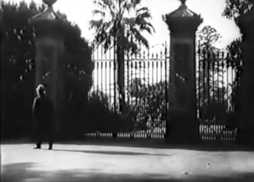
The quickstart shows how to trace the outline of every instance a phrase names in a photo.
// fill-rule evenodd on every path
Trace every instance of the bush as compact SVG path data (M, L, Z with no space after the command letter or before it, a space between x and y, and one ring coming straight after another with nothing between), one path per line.
M115 112L113 108L108 101L109 101L108 97L103 93L99 91L95 92L93 92L90 97L88 102L86 114L87 114L86 121L86 126L85 131L88 132L97 132L95 131L104 132L108 132L113 133L121 131L131 131L133 128L133 120L131 116L131 110L127 108L125 113L121 113Z
M161 82L151 85L142 84L142 81L138 78L139 79L134 79L130 85L129 90L130 95L138 101L134 104L132 109L129 110L134 111L136 112L131 112L132 117L135 122L135 129L145 130L149 130L152 131L157 127L161 127L163 122L165 122L167 113L165 96L166 98L166 86L167 88L166 82Z
M29 136L32 131L32 104L35 94L34 89L35 91L35 53L34 36L36 36L32 27L28 22L28 19L37 14L43 11L45 7L37 7L33 2L29 5L24 2L17 4L1 2L0 16L1 20L0 28L4 26L3 39L3 51L4 55L1 58L1 70L4 70L3 74L2 85L3 102L2 115L3 137L12 137ZM60 68L64 75L64 86L65 98L61 101L63 126L66 133L79 133L82 129L83 119L80 114L85 110L87 102L88 92L92 84L92 78L93 64L91 60L91 50L86 41L81 36L81 32L78 26L74 25L66 19L64 20L66 29L65 34L65 55L62 55ZM57 14L62 15L58 11Z

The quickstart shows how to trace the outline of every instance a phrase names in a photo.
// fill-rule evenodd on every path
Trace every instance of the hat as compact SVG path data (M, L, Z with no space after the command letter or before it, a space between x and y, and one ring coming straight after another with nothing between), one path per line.
M36 91L37 95L43 95L45 91L46 91L45 86L44 84L40 84L36 87Z

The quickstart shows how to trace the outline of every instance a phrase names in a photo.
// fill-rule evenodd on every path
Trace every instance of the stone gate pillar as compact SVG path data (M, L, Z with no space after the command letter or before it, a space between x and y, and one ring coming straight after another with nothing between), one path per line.
M45 11L32 17L29 21L33 26L35 30L34 38L35 46L35 87L40 83L46 84L48 94L50 98L53 102L55 110L56 130L59 131L61 130L60 117L61 98L63 95L63 80L61 71L59 65L64 48L64 39L63 30L64 22L59 19L53 9L52 5L57 1L55 0L44 0L42 1L48 5Z
M254 12L253 7L252 10L247 13L239 18L238 24L243 35L243 62L243 72L240 79L240 106L239 129L239 141L241 144L245 144L254 146L254 117L253 113L254 107L254 71L253 73L254 67Z
M196 41L196 36L195 36L197 28L202 22L202 18L200 16L188 9L185 3L185 0L181 0L181 6L173 12L169 14L165 15L164 20L168 26L170 33L170 53L171 57L170 62L170 75L169 102L169 119L167 125L167 138L169 142L182 143L190 143L197 142L198 138L198 124L196 120L196 61L195 57L196 47L195 43Z

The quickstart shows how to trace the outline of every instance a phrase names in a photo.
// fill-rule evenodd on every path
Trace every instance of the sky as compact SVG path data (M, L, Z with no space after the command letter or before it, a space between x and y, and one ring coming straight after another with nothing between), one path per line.
M223 48L227 45L233 40L241 36L238 28L233 21L226 18L221 15L225 7L225 0L187 0L186 5L187 3L188 8L200 15L203 19L203 23L200 25L199 30L206 25L210 25L216 29L221 34L221 38L216 45L216 47ZM88 41L92 41L94 36L94 32L89 27L89 21L93 19L92 10L96 7L93 2L95 0L58 0L54 5L54 9L66 14L68 19L72 22L76 24L80 27L82 32L82 36ZM165 41L169 40L169 32L167 26L163 20L162 21L162 16L173 11L178 8L180 4L180 0L143 0L142 3L145 6L149 7L152 17L151 21L155 29L155 33L147 36L151 47L158 47L162 45ZM17 2L24 1L22 0L5 0L3 1ZM32 0L39 4L41 4L43 0ZM23 0L28 3L32 1L31 0Z

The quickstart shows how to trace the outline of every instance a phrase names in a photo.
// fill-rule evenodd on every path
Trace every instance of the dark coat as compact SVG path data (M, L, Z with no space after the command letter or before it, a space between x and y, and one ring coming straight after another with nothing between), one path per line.
M40 130L47 131L51 131L54 127L54 108L52 102L46 97L35 97L34 99L33 106L32 111L33 109L33 115L35 122L35 127Z

